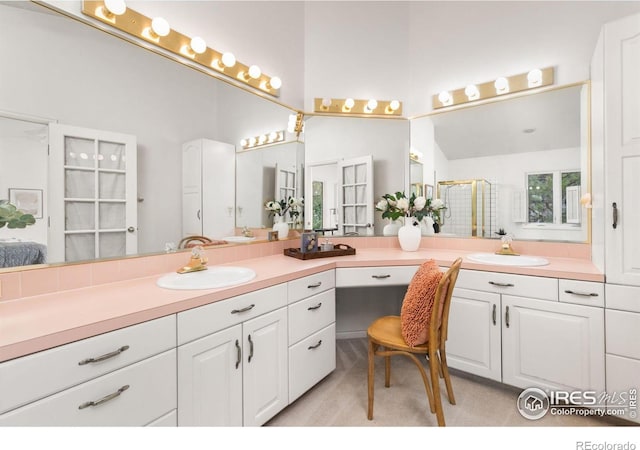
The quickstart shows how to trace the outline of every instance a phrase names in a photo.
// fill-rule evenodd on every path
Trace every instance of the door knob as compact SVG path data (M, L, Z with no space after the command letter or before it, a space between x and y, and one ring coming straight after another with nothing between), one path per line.
M130 233L134 233L135 231L135 227L131 226L127 228L127 231Z

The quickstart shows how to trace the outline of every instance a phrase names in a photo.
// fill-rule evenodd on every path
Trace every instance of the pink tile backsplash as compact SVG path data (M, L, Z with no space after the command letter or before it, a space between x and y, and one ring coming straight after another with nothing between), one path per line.
M2 285L2 294L1 301L53 292L60 290L68 290L172 272L189 261L189 252L173 253L58 267L53 267L0 274ZM289 240L206 248L206 254L209 260L208 265L214 265L282 254L285 248L298 247L299 239ZM519 253L540 256L586 259L591 259L591 244L515 241L512 248ZM447 238L429 236L422 238L420 248L445 249L484 252L493 252L499 248L499 240ZM327 236L334 244L343 243L358 249L372 248L377 249L396 249L400 247L397 237L339 237Z

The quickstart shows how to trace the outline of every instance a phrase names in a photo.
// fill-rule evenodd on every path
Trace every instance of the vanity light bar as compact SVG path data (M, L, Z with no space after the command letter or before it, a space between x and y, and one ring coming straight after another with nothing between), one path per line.
M151 19L127 7L114 12L109 9L111 0L103 1L96 1L82 0L82 13L128 34L143 40L170 52L189 59L200 65L271 95L277 97L282 83L279 77L271 77L262 73L258 66L248 66L236 61L234 56L229 52L222 53L206 46L206 42L200 37L189 37L170 28L166 20L159 18Z
M279 142L283 142L285 139L285 133L284 129L279 131L275 131L261 135L241 140L241 145L243 149L250 149L272 144Z
M534 69L528 72L508 77L500 77L493 81L475 85L469 85L464 88L457 89L452 91L443 91L436 95L432 95L432 105L433 109L437 109L497 97L505 94L518 92L550 85L554 83L554 67L549 67L544 69Z
M321 98L314 98L314 112L318 113L339 114L346 114L380 116L402 116L402 104L399 100L381 101L373 99L365 100L361 100L349 98L345 99Z

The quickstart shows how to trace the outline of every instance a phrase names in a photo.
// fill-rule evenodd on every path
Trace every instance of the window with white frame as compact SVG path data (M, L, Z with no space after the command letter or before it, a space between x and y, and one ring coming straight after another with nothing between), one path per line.
M528 223L543 224L580 224L580 210L579 205L581 178L581 171L562 171L531 173L527 174L527 203L528 207L527 218Z

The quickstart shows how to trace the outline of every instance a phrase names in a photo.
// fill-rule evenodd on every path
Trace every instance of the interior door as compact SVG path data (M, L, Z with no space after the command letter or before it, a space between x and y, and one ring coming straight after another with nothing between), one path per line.
M50 262L87 260L109 257L116 257L137 253L137 158L136 137L131 135L50 123L49 189L50 220L48 258Z
M284 167L276 163L275 168L276 173L274 198L276 202L282 199L286 201L291 197L296 198L296 170L295 166L289 167ZM291 217L288 213L284 220L290 223L293 222Z
M339 234L348 235L374 235L373 160L372 154L360 157L338 161L338 184L340 191L338 197L339 225Z

